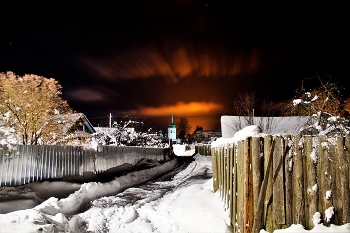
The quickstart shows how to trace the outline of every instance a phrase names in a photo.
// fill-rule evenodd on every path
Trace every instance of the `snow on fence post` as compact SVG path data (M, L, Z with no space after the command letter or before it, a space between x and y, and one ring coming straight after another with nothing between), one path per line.
M337 152L335 147L334 146L334 138L331 138L327 137L328 149L328 155L329 171L327 171L327 175L329 179L330 186L331 187L327 190L331 192L331 202L329 207L334 207L337 212L341 206L338 205L339 191L337 188L338 185L342 185L337 181L338 165L336 162L336 155L335 155ZM337 216L333 216L328 222L325 223L330 224L334 224L336 221L338 217Z
M305 204L308 208L305 209L306 225L307 229L312 229L314 226L312 218L313 215L316 211L317 213L318 199L317 172L316 173L317 161L317 154L313 147L313 140L318 138L306 135L304 138L304 162L305 160L304 169L304 175L305 179L304 180L305 197Z
M317 166L318 188L318 193L319 197L318 202L318 212L319 212L323 214L325 210L326 209L331 206L330 201L326 196L327 190L331 189L330 188L330 185L329 178L327 175L329 171L328 154L328 150L326 144L327 144L326 139L324 135L319 135L318 138L318 159Z

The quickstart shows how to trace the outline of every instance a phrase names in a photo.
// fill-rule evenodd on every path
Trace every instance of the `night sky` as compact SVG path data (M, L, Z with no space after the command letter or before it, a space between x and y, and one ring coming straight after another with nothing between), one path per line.
M192 131L198 125L208 130L220 128L220 116L229 113L229 107L238 95L245 92L256 92L259 98L283 101L292 96L294 90L300 86L300 81L305 78L317 75L331 75L332 79L346 88L348 84L349 20L346 3L325 2L303 3L281 1L277 3L254 3L250 1L115 1L111 4L75 5L51 5L43 6L26 5L2 6L0 46L0 72L12 71L19 75L34 74L58 80L63 87L63 96L74 110L85 113L95 127L107 120L107 116L112 113L113 119L120 121L119 117L128 114L148 123L151 127L166 130L173 112L176 121L181 117L187 117L192 126ZM350 96L350 91L345 89L344 96Z

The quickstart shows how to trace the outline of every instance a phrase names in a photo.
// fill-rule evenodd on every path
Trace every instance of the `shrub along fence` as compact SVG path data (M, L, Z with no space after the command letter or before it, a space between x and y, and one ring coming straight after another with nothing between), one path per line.
M97 150L91 149L85 149L82 147L64 146L66 147L58 146L26 145L0 145L0 186L15 186L35 181L53 178L59 178L69 176L82 175L86 172L100 173L110 168L128 163L134 165L143 158L164 161L169 159L170 152L170 148L154 148L132 147L123 147L99 146Z
M214 178L214 191L219 190L221 197L230 213L232 226L235 232L257 232L261 229L265 229L269 232L287 227L293 224L301 224L308 229L312 229L314 225L312 219L315 212L321 213L325 225L332 224L341 225L350 222L350 179L349 161L350 137L338 137L287 135L267 135L263 137L252 137L234 144L219 145L212 148L212 159ZM331 218L330 213L334 212Z

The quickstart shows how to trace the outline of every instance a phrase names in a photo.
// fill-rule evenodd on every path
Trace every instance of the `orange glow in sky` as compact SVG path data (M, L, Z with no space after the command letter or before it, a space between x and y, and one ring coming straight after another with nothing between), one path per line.
M182 117L186 117L188 120L192 128L192 132L197 126L201 126L205 129L209 130L216 129L218 123L217 119L220 113L223 111L224 107L222 104L211 102L207 102L203 101L201 102L191 102L187 103L183 102L178 102L173 105L164 105L157 107L141 107L136 110L140 115L147 116L160 116L169 117L169 124L170 122L170 116L174 113L175 123ZM212 119L216 119L215 123Z
M241 79L258 71L262 67L259 50L253 50L246 52L228 53L225 49L213 48L197 48L188 44L167 44L162 47L150 46L136 47L117 54L112 54L99 58L81 57L81 62L97 80L111 83L111 87L115 86L114 90L121 99L133 93L133 102L128 101L129 108L134 114L151 117L170 117L173 112L176 121L185 116L189 121L193 131L196 126L201 126L205 129L210 130L217 129L220 124L219 115L224 113L224 109L227 108L227 102L231 101L229 95L238 91ZM95 94L99 93L95 87ZM115 105L116 109L121 106ZM117 88L122 86L122 90Z

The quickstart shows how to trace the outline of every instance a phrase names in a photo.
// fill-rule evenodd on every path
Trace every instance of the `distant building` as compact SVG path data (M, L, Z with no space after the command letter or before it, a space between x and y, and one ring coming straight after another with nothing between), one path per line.
M217 138L220 138L222 135L221 128L214 130L197 130L193 135L194 140L195 140L199 143L204 143L208 142L213 141Z

